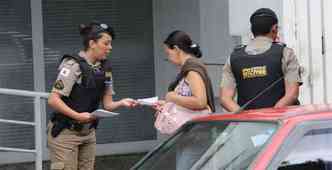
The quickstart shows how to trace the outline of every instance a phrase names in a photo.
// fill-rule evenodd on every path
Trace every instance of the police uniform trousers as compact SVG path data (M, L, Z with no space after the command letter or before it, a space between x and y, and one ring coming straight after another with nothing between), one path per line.
M89 128L85 128L79 131L72 129L64 129L58 136L54 138L50 133L53 126L52 121L48 125L48 146L51 163L51 170L94 170L95 157L96 153L96 137L94 128L90 129Z

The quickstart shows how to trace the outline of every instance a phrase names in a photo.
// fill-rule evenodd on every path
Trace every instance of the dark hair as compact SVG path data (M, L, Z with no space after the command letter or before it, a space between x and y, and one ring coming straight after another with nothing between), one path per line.
M278 22L278 20L277 16L274 11L268 8L260 8L253 13L250 18L251 28L251 30L254 36L263 35L264 35L268 34L271 30L273 25L277 24Z
M193 42L190 37L189 35L182 31L176 30L171 33L164 42L164 44L168 46L170 49L174 49L176 45L179 49L180 49L189 54L191 54L198 58L202 57L202 53L198 44Z
M97 22L98 21L93 21L88 25L80 24L79 28L80 34L83 40L84 49L86 50L89 48L89 44L90 40L92 40L96 41L102 37L101 33L105 33L109 34L114 40L115 36L114 31L112 27L106 24Z

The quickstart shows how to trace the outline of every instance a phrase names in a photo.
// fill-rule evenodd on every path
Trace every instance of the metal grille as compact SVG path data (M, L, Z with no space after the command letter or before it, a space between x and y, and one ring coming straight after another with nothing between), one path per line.
M1 0L0 3L0 59L0 88L7 88L29 90L33 90L33 76L32 53L30 6L30 0L23 1L17 0ZM1 123L0 126L0 146L5 147L15 147L29 149L34 147L34 141L33 128L20 125L12 125ZM0 118L27 121L33 120L33 100L26 98L12 97L5 95L0 95Z

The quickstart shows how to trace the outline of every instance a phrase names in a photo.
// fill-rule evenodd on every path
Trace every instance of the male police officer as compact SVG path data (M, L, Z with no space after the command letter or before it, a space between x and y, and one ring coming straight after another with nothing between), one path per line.
M223 69L223 75L220 87L220 101L222 106L228 111L234 112L249 101L261 93L265 89L272 87L248 105L245 109L254 109L268 107L283 107L289 105L298 104L299 85L301 84L300 70L300 66L292 49L285 47L285 45L273 42L277 39L278 33L278 18L273 10L266 8L261 8L254 12L250 18L251 26L251 30L255 38L249 42L247 46L235 48ZM237 88L238 98L237 104L233 99Z

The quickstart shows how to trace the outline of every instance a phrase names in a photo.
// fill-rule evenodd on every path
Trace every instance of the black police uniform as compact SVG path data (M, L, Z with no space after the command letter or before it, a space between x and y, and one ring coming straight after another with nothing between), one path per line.
M236 49L232 52L230 60L231 66L232 71L234 75L236 81L238 93L238 104L241 106L248 102L273 83L279 79L283 77L282 64L283 51L285 46L273 42L271 48L262 54L254 55L247 54L245 51L245 46ZM261 96L254 101L249 104L245 109L253 109L267 107L272 107L284 96L285 92L285 88L284 81L280 81L274 85L274 86Z
M80 69L82 73L82 81L79 85L76 81L69 96L61 96L64 103L72 109L78 112L92 112L98 108L104 94L105 88L105 81L109 81L105 73L107 72L111 72L110 62L107 60L102 61L102 65L100 70L95 70L87 63L85 59L76 55L64 55L61 61L62 61L66 58L70 58L75 60L79 65ZM64 115L62 113L54 112L52 116L51 120L54 125L51 131L52 136L55 137L65 128L70 129L78 130L78 131L82 129L83 125L77 122L71 118ZM98 124L98 120L97 120L91 124L90 128L96 128Z

